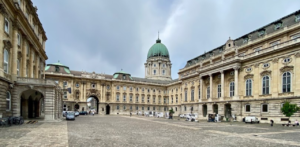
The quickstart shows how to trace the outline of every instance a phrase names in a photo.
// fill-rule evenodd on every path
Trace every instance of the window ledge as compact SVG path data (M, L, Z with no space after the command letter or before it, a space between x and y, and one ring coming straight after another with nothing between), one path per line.
M281 93L277 94L280 96L285 96L290 95L288 96L293 95L294 95L294 92L283 92L285 93Z
M263 95L259 95L259 97L268 97L273 95L271 94L261 94Z
M252 94L251 96L244 96L244 98L253 98Z

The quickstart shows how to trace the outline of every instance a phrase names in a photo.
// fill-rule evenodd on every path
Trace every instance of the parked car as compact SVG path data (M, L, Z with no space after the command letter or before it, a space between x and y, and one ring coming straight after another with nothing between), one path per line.
M87 115L88 114L87 111L82 111L78 113L81 115Z
M75 117L79 116L79 112L77 111L75 111Z
M63 117L67 117L66 116L67 111L63 111Z
M182 118L186 118L187 114L180 114L180 116L178 117Z
M260 122L257 117L253 116L246 116L245 119L245 123L259 123Z
M66 116L66 120L75 120L75 112L67 112Z

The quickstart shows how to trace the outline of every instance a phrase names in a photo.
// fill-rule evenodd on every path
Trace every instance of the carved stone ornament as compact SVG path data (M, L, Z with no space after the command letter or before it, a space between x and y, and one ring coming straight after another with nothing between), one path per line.
M204 81L204 82L207 86L210 82L210 79L208 78L207 77Z
M18 21L13 21L12 25L13 27L13 29L19 29L20 27L20 25Z
M0 13L4 15L5 16L7 16L7 12L5 7L4 4L0 4Z
M245 81L247 79L253 79L254 75L252 74L248 74L244 76Z
M235 80L232 78L228 78L228 82L231 82Z
M8 50L12 48L12 45L10 41L8 40L3 40L4 45L4 49L8 49Z
M271 70L266 70L262 72L259 74L262 76L271 75Z
M280 70L282 73L286 72L290 71L288 72L293 72L294 66L283 66L285 67L280 68Z
M75 96L75 99L79 99L80 94L80 90L76 89L74 94L75 94L74 98Z
M300 57L300 52L296 52L298 53L295 53L295 57L298 58Z
M253 67L258 68L259 67L259 63L257 63L253 65L255 66Z
M275 58L273 59L272 60L273 63L278 63L278 58Z

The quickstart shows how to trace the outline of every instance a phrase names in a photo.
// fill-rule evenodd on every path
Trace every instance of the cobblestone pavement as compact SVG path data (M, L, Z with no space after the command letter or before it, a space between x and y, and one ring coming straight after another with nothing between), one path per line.
M160 118L130 116L81 116L77 117L75 121L45 122L33 124L25 124L20 126L0 127L0 147L5 146L65 146L78 147L76 146L88 147L103 146L107 147L112 146L145 146L149 147L154 146L201 146L257 146L261 147L268 146L300 146L300 127L284 127L277 125L270 127L269 124L247 124L235 122L229 123L188 122L176 119L172 120Z
M40 122L33 124L14 125L9 127L0 127L0 147L4 146L13 147L30 147L32 146L41 147L45 146L58 147L68 146L67 124L67 123L68 122L64 121L62 122L50 122L44 123Z
M68 132L69 146L148 146L227 146L257 146L261 147L266 146L300 146L300 127L284 127L277 125L271 128L268 124L248 124L233 122L235 123L214 123L202 122L198 123L192 122L188 122L181 120L171 120L160 118L119 116L80 116L74 121L68 121Z

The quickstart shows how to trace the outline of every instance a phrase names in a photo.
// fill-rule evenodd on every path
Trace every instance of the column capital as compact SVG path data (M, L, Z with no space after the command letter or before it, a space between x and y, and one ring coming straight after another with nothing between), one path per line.
M213 74L211 73L208 74L211 78Z
M222 74L225 72L223 70L219 72Z
M236 66L232 68L235 70L239 70L240 68L240 66Z

